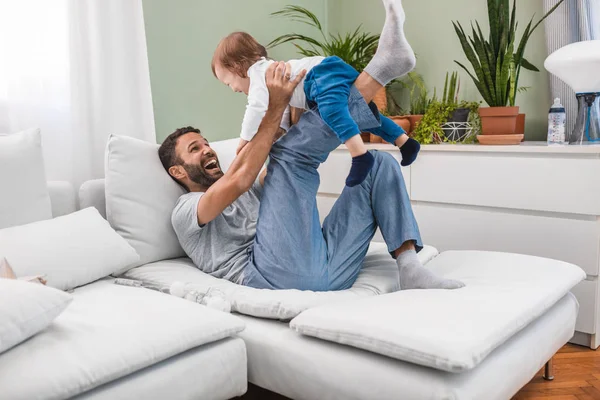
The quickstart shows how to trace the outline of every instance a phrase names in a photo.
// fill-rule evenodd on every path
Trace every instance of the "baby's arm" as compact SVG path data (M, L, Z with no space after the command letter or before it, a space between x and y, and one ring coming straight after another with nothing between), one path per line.
M247 142L251 141L256 134L262 120L266 113L269 102L269 93L267 88L264 74L266 72L261 68L252 68L249 72L250 83L248 91L248 96L246 109L242 123L241 138Z

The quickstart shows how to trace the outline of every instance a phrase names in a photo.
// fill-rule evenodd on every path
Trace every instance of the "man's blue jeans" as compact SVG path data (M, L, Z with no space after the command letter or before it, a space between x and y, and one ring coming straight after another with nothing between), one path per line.
M414 241L419 250L422 246L419 231L412 210L399 164L390 154L374 151L375 164L365 181L354 187L345 187L330 213L321 227L317 206L316 197L320 181L317 169L327 158L330 152L340 145L339 139L322 119L316 109L304 113L300 120L272 148L260 206L255 242L249 254L249 262L245 271L244 284L255 288L312 290L316 291L339 290L351 287L359 272L371 240L379 226L390 253L407 241ZM356 88L352 85L349 98L349 112L362 130L380 126L379 114L370 109Z

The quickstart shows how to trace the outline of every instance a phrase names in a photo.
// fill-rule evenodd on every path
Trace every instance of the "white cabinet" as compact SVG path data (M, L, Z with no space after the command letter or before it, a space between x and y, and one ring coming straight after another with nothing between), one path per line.
M441 250L464 249L502 251L520 253L557 259L577 264L586 271L588 278L572 291L581 303L573 341L596 348L600 345L600 322L598 318L600 231L600 146L576 146L550 147L540 143L526 143L519 146L440 145L423 146L417 161L403 172L424 242ZM341 191L350 165L350 156L344 147L334 151L320 169L321 179L319 202L321 217L325 217ZM399 160L399 151L391 145L368 145L374 149L390 152Z

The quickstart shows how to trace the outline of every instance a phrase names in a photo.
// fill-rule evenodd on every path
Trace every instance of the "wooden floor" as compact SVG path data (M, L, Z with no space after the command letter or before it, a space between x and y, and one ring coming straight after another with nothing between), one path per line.
M595 351L585 347L570 345L565 345L554 358L554 381L546 381L542 378L543 368L537 376L512 399L515 400L600 400L600 351Z

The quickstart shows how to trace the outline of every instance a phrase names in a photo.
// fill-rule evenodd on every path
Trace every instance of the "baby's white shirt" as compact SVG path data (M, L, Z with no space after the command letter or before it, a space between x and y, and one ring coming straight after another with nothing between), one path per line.
M248 69L247 74L250 80L248 95L248 101L242 124L241 137L243 139L249 141L254 137L267 110L269 101L269 95L266 83L265 74L268 67L275 61L262 58ZM310 57L289 61L292 68L292 79L296 77L298 73L304 69L308 72L315 66L319 64L323 61L324 57ZM307 109L306 98L304 91L304 78L298 85L294 91L289 105L293 107ZM281 127L287 131L289 128L289 106L283 116Z

